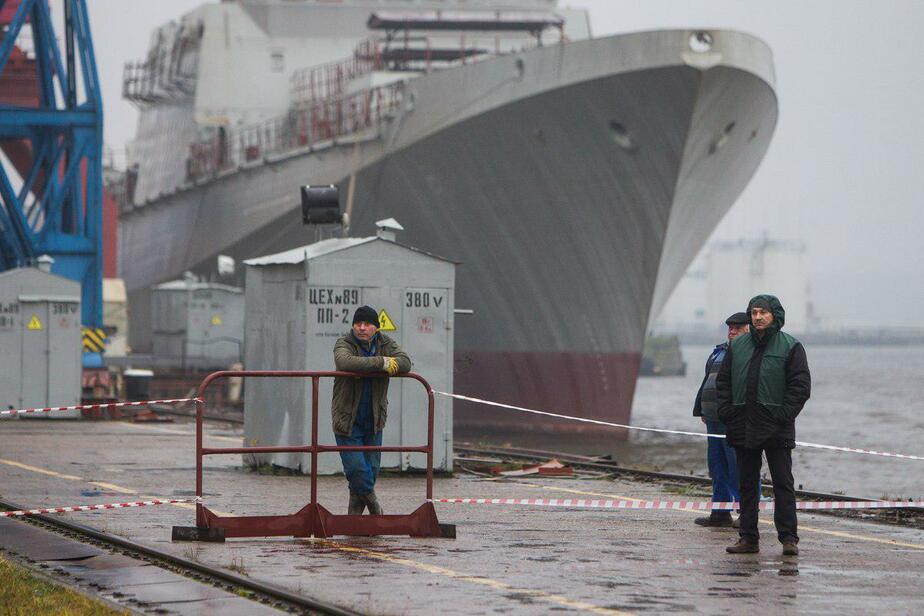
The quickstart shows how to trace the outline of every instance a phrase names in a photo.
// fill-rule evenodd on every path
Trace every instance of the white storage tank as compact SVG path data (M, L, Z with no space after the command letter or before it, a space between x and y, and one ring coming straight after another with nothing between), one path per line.
M338 337L350 331L354 311L364 304L379 310L383 333L396 340L412 359L412 370L425 378L435 390L452 391L455 262L395 242L393 232L383 229L377 237L330 239L285 252L246 261L245 370L334 370L333 347ZM311 379L246 378L245 383L245 442L253 447L310 444ZM414 379L394 378L389 387L388 417L383 437L383 445L410 446L427 444L427 400L423 386ZM452 470L452 400L436 395L434 434L434 469ZM320 380L319 419L319 444L335 444L330 412L333 378ZM307 472L311 470L309 454L273 454L253 457L255 461ZM426 469L426 456L419 453L382 453L382 468ZM318 473L329 474L343 471L338 454L320 454Z
M779 298L786 312L785 331L798 336L808 330L808 272L806 248L804 242L771 240L765 237L759 240L715 243L711 246L707 258L710 275L709 286L710 320L715 323L722 323L728 314L746 309L748 300L755 295L762 293L773 294Z
M3 409L33 408L76 405L80 403L82 360L80 286L78 282L34 268L21 268L0 273L0 348L4 354L0 365L0 403ZM80 417L80 410L28 414L28 417L55 418Z
M243 344L244 295L242 289L222 284L180 280L157 285L152 290L151 326L152 330L152 355L156 366L186 369L223 369L241 360Z

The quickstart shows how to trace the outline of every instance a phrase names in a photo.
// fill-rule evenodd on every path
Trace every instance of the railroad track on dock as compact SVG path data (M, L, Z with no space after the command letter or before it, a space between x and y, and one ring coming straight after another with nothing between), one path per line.
M20 520L81 542L126 555L200 582L208 584L233 592L245 590L249 599L286 612L340 616L357 616L357 613L325 602L295 593L281 587L251 579L235 573L188 559L80 524L49 515L30 515ZM0 500L0 508L7 510L20 510L28 508L15 503Z
M711 480L707 477L636 469L621 466L615 461L599 457L586 456L561 452L513 447L508 447L473 445L469 443L455 443L453 448L456 453L484 456L491 456L537 463L553 458L577 468L606 472L647 481L665 481L711 488ZM897 510L886 509L863 511L839 510L813 510L812 514L817 514L860 519L909 527L924 529L924 508L908 508ZM826 501L875 501L868 498L804 490L795 490L796 496L803 500ZM772 485L770 481L765 479L764 488Z

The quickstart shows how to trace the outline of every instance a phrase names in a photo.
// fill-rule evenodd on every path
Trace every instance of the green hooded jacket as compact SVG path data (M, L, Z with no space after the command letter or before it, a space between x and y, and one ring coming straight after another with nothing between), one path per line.
M755 331L738 336L731 344L733 349L732 374L732 405L744 405L748 382L747 378L753 352L757 346L766 345L761 362L756 401L768 407L783 407L786 387L785 364L791 350L798 342L794 337L781 331L785 321L785 312L777 297L770 295L758 295L749 302L747 312L749 316L755 302L762 299L770 305L774 320L760 338Z
M716 392L719 419L726 424L726 441L732 446L750 448L769 447L782 447L791 448L795 446L795 420L810 396L811 380L804 348L793 336L780 331L785 323L785 312L779 300L771 295L758 295L748 303L748 315L756 301L763 300L768 304L775 319L760 337L754 332L740 335L731 342L716 379Z

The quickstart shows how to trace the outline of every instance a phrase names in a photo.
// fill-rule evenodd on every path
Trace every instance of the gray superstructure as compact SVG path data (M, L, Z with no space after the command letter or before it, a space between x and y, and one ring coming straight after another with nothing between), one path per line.
M192 269L209 269L218 253L245 258L304 244L314 238L300 223L297 186L307 183L339 183L355 235L370 235L375 220L393 216L405 225L404 242L464 262L458 270L456 305L476 312L457 319L455 387L460 393L621 422L627 421L648 317L664 302L692 259L753 174L767 148L778 117L772 60L768 47L753 36L731 31L654 31L591 39L585 11L557 9L554 1L488 2L346 2L342 4L245 1L204 6L183 18L174 41L188 41L159 82L129 84L146 96L133 152L135 195L121 213L120 268L135 299L150 285ZM503 9L512 20L525 14L561 16L565 26L531 39L529 34L494 34L496 51L429 71L357 71L337 99L337 109L358 112L348 127L339 115L335 130L319 135L316 121L302 138L300 117L329 117L330 105L293 95L293 57L319 65L348 54L369 35L364 26L370 14L397 6L405 13L441 6L462 13L468 10ZM537 427L523 416L456 404L456 422ZM287 96L280 96L277 81L289 75ZM551 429L573 429L573 425L542 424Z

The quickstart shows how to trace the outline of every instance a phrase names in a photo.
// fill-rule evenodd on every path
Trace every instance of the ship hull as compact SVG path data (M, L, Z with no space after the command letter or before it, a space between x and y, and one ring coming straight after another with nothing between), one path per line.
M305 244L313 238L299 222L295 187L307 183L340 183L349 200L353 236L370 234L375 220L394 216L406 227L399 241L463 262L458 271L455 306L474 310L474 315L457 315L455 389L459 393L528 407L627 424L648 318L667 296L701 246L753 174L769 144L777 112L769 54L759 41L734 33L718 33L712 53L689 56L686 32L659 32L587 41L522 54L522 65L507 57L411 80L408 108L375 135L241 170L142 207L123 218L123 275L134 290L197 266L209 266L218 252L244 258ZM467 403L455 404L455 425L557 432L602 430L593 424L573 424ZM165 251L158 237L177 247Z

